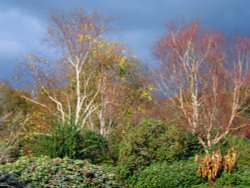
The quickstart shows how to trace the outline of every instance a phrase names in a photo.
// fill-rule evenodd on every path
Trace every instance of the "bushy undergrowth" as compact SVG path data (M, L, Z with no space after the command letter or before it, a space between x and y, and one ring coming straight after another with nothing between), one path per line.
M36 136L32 141L24 143L31 148L31 155L37 157L23 157L11 164L10 163L0 166L0 172L4 173L1 180L7 185L15 182L29 187L119 187L123 186L128 187L158 188L177 187L208 187L207 181L201 177L197 175L198 165L192 159L194 155L202 152L202 149L195 136L190 135L175 126L166 125L161 121L153 119L143 119L138 125L130 126L123 130L114 131L107 141L99 134L95 132L79 130L76 126L66 125L56 125L52 131L47 134L41 134ZM229 135L226 140L218 145L224 155L230 147L235 146L238 162L238 166L230 174L220 171L214 185L216 187L250 187L250 171L249 167L250 163L250 143L248 139L242 138L235 136ZM91 164L100 164L106 168L99 167ZM113 173L107 173L107 169ZM118 174L115 177L111 174ZM117 184L118 181L123 183ZM46 155L50 157L43 157ZM84 159L84 161L77 159Z
M183 188L189 188L193 186L194 185L198 185L204 182L205 182L205 180L198 176L197 173L197 164L191 161L181 161L170 164L166 162L153 164L141 172L135 187L152 188L178 188L176 187Z
M35 187L33 188L42 187L79 187L77 188L86 187L120 187L114 180L114 175L106 172L102 169L104 168L89 164L87 161L78 160L66 159L68 158L62 159L59 158L51 159L48 157L34 157L30 158L26 157L22 157L14 163L8 163L4 165L0 166L0 172L7 172L12 175L18 177L30 187Z
M222 186L240 187L250 187L250 167L248 166L238 166L231 174L223 172L220 176L216 181L216 184Z
M95 132L91 131L88 131L83 134L81 146L82 147L81 152L81 157L86 160L88 160L92 163L96 164L103 163L108 163L110 162L110 158L109 154L108 145L107 141L99 134Z
M99 134L95 132L91 131L86 131L82 133L76 126L72 125L56 125L54 129L52 130L50 134L42 134L37 136L30 142L28 144L31 148L33 156L39 156L44 155L49 156L52 158L58 157L61 158L68 157L72 159L81 159L88 160L92 163L97 164L109 160L108 145L106 140Z
M123 139L119 146L120 154L119 152L118 164L120 168L120 172L124 177L132 175L135 172L155 162L159 162L163 161L172 162L184 159L192 155L193 150L189 151L191 147L195 147L196 143L196 140L190 140L184 132L173 126L166 126L162 121L151 119L143 119L140 124L131 128L127 134Z

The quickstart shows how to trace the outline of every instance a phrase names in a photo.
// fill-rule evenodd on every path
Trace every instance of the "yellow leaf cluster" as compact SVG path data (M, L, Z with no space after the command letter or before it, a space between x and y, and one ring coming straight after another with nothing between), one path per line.
M119 67L120 65L120 68L124 69L126 64L127 58L128 57L123 56L120 60Z
M84 37L81 33L78 37L78 42L81 43L84 41Z

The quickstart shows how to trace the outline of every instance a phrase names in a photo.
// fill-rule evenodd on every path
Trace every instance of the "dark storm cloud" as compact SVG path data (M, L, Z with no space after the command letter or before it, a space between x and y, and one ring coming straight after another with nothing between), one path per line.
M70 0L0 0L0 79L8 78L9 73L13 68L16 61L16 57L38 48L40 44L39 41L44 35L46 27L46 19L51 12L59 10L69 11L75 8L82 7L88 12L97 11L107 16L116 16L120 18L116 23L120 29L120 32L113 34L112 38L126 42L135 52L141 58L150 60L150 51L153 43L164 31L166 23L174 20L179 17L187 21L194 19L198 19L204 27L213 30L218 30L224 32L229 36L237 32L246 35L250 35L250 13L249 9L250 1L242 0L212 0L208 1L202 0L139 0Z

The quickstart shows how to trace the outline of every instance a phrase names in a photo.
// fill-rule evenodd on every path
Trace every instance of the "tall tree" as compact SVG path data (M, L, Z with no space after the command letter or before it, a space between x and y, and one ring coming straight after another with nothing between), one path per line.
M58 50L59 57L52 67L53 71L50 69L44 69L44 64L52 65L45 58L30 54L27 66L28 70L32 72L35 82L34 92L31 96L23 95L21 96L29 101L47 109L53 115L58 117L62 123L69 121L69 118L74 118L74 123L80 128L88 128L96 130L105 137L110 132L113 122L108 115L114 99L113 95L117 92L117 88L125 84L128 67L133 66L133 58L127 58L128 52L125 51L118 42L112 42L103 37L108 28L108 24L109 20L96 13L87 15L83 10L77 10L69 14L56 14L51 16L48 31L48 36L46 41Z
M248 65L249 61L250 39L243 37L237 37L236 41L234 46L225 43L225 38L222 33L214 32L203 32L197 22L193 22L185 27L180 27L174 24L169 26L167 34L160 38L156 44L154 50L155 57L161 61L161 68L157 83L159 89L172 103L175 106L183 125L192 133L196 136L206 151L221 141L228 134L234 130L246 125L246 121L240 118L243 110L242 105L242 88L247 86L245 84L249 72Z

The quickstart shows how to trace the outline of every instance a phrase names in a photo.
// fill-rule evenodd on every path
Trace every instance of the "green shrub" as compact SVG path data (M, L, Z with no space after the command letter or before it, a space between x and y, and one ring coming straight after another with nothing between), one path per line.
M81 154L80 152L81 148L82 136L80 130L79 131L75 125L67 125L55 124L55 125L52 131L48 134L38 134L29 144L32 150L32 153L36 156L46 155L51 157L53 158L58 157L62 158L64 157L68 157L73 159L77 159L81 158Z
M189 151L189 140L186 134L182 131L173 126L166 126L162 121L151 119L143 119L140 124L129 129L123 140L120 145L120 149L118 165L120 166L120 171L123 176L127 177L133 174L134 172L139 170L139 169L149 165L154 162L166 161L170 162L187 158L192 152Z
M221 186L223 185L236 187L240 187L244 186L246 187L250 187L250 168L247 166L239 166L238 168L234 170L231 174L223 172L220 177L216 180L216 184Z
M108 145L106 140L102 136L95 132L91 131L87 131L83 133L74 125L56 125L50 134L43 134L36 136L34 140L33 140L28 144L31 148L33 156L40 156L45 155L54 158L58 157L61 158L68 157L72 159L84 159L88 160L93 163L100 163L109 159L108 150Z
M170 164L166 162L153 164L142 171L139 176L138 181L135 187L152 188L178 188L176 187L183 188L188 188L193 186L194 185L198 185L205 182L205 180L198 176L197 173L198 165L191 161L180 161Z
M120 187L114 180L114 175L109 173L105 172L103 168L98 166L92 165L86 161L78 160L66 159L68 158L62 159L58 158L54 159L50 159L49 157L36 157L30 158L26 157L22 157L14 163L9 163L0 166L0 172L7 172L12 175L17 176L29 186L27 187L80 187Z
M231 174L223 172L216 180L216 185L224 186L227 185L236 185L239 177L236 177L239 175L235 174Z
M96 163L107 162L110 160L109 157L108 144L106 140L99 134L95 132L91 131L87 131L87 132L83 134L83 136L81 146L81 151L80 151L82 159L88 160L93 163L98 164Z
M121 142L122 144L123 137L123 133L122 131L118 129L114 129L111 133L107 139L109 148L110 156L114 163L117 163L119 158L120 146Z
M188 149L186 150L185 157L188 158L194 156L196 154L200 154L203 149L202 145L199 142L197 136L192 135L194 134L186 133L185 137L186 141L186 144Z

